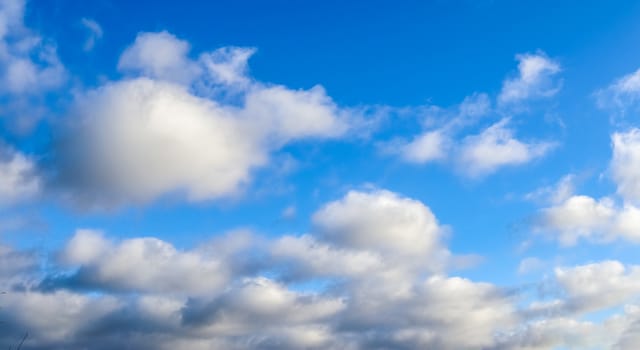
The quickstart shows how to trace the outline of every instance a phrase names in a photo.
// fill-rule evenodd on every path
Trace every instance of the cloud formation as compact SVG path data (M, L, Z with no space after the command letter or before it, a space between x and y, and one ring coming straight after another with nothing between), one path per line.
M283 86L263 84L245 76L247 61L253 50L240 48L225 48L202 54L198 61L188 58L189 44L166 32L140 34L132 45L121 56L118 68L132 75L119 81L110 82L77 98L72 120L59 136L57 182L67 189L73 201L101 206L113 206L125 203L147 203L165 195L184 194L189 201L209 200L237 195L251 180L252 171L267 164L272 153L288 143L307 138L324 139L342 136L349 129L349 112L337 106L320 85L307 90L292 90Z
M31 132L40 121L44 119L49 109L45 100L66 85L69 79L69 73L58 56L56 44L28 27L24 24L25 6L26 0L0 0L0 113L2 124L12 134L22 136Z
M572 177L566 177L559 184L557 189L550 194L552 205L542 210L536 224L536 229L542 231L549 232L565 245L575 245L581 238L592 242L603 243L621 239L636 243L640 241L640 209L637 204L640 197L640 174L638 170L640 163L640 132L636 129L631 129L627 131L615 132L611 135L612 157L610 164L611 177L617 188L617 193L597 199L587 195L578 195L573 193Z
M98 40L102 39L103 33L102 28L99 23L92 19L86 18L81 18L81 24L87 29L88 35L83 48L85 52L86 51L91 51L94 47Z
M512 78L506 79L503 83L502 89L497 99L499 104L505 105L522 102L524 100L548 97L555 95L561 88L561 82L553 78L562 70L560 64L556 61L549 58L542 51L534 54L529 53L515 55L518 62L518 75Z
M637 104L640 100L640 69L619 78L607 87L602 89L597 90L594 94L596 98L597 103L600 108L612 110L623 115L630 109L637 107Z
M637 343L633 325L640 315L634 297L640 289L638 268L611 261L555 269L551 283L556 299L531 300L503 287L447 275L445 260L451 255L442 242L443 227L425 204L388 191L378 190L366 192L353 191L319 209L313 217L315 227L311 233L268 240L257 246L258 238L241 230L188 250L180 250L157 238L144 237L114 240L95 230L78 230L46 270L40 270L34 254L0 248L0 283L10 292L4 296L0 315L7 325L0 332L0 344L10 346L16 333L29 329L28 348L103 349L128 347L168 349L300 349L430 348L445 349L532 349L630 346ZM583 320L588 313L614 308L628 304L624 311L599 323ZM310 282L316 287L299 287ZM250 256L260 261L248 262Z
M25 4L25 0L1 0L0 5L0 92L12 95L29 95L36 94L59 87L66 80L67 72L57 56L55 46L29 30L23 23Z
M32 251L0 244L0 291L8 291L0 297L0 346L10 348L26 329L30 336L23 349L419 349L576 349L593 348L632 349L640 346L640 267L612 260L555 268L531 288L527 286L503 286L458 276L453 271L461 258L446 245L451 231L424 202L386 190L352 191L318 208L307 231L275 237L238 230L187 249L145 232L136 237L115 238L95 229L77 229L58 252ZM320 85L302 90L255 80L250 74L249 60L256 48L227 46L208 52L193 53L190 43L168 32L140 33L119 58L117 69L122 76L89 89L77 87L70 111L54 125L52 154L33 156L6 145L0 148L0 207L26 202L53 188L80 206L112 207L147 204L172 195L195 203L241 195L259 169L267 167L276 153L297 141L339 139L362 131L361 111L339 106ZM447 162L465 177L484 177L507 167L527 164L550 153L556 142L519 139L513 114L528 102L556 95L561 86L559 62L541 53L518 55L518 74L504 80L501 92L493 99L479 92L450 108L427 106L406 109L434 114L423 121L417 134L393 143L393 153L409 163ZM540 212L534 228L551 234L566 246L585 240L599 243L622 239L640 243L640 131L634 128L613 133L610 174L618 190L610 196L598 198L575 193L571 175L563 179L556 189L536 192L532 197L547 197L547 207ZM0 99L31 102L64 85L68 77L53 44L23 26L24 0L0 0ZM617 81L606 92L620 107L637 102L638 74L634 73ZM84 50L91 50L103 32L97 21L82 19L90 35ZM543 271L551 266L534 257L523 260L517 272ZM287 207L282 216L293 219L297 206Z
M120 57L118 64L118 69L124 72L138 73L149 78L158 79L181 83L190 83L200 72L196 62L193 62L188 56L190 49L190 44L163 30L162 32L152 33L147 32L138 34L133 44L126 49Z
M68 266L82 266L73 276L56 280L55 278L47 283L75 284L79 287L113 290L135 291L171 295L198 295L212 293L221 289L228 280L231 269L218 259L202 252L180 252L169 243L150 237L128 239L116 244L108 240L99 232L88 230L79 230L70 240L60 255L61 262Z
M4 206L16 204L33 199L39 195L43 189L43 182L40 176L35 162L23 154L5 145L0 150L0 205Z
M525 142L516 138L514 128L508 126L512 119L511 115L522 108L512 108L523 105L525 102L555 95L561 89L561 82L555 77L561 70L559 63L549 58L542 52L534 54L517 54L519 76L504 81L502 90L493 104L487 94L477 93L467 97L463 102L453 108L445 109L434 107L432 111L439 115L443 121L430 122L421 133L408 140L396 140L384 149L389 153L396 153L406 162L420 164L435 162L450 162L463 176L475 178L489 175L505 167L527 164L548 154L558 143L546 140L533 140ZM493 117L500 117L488 126L482 126L481 121Z
M617 185L617 193L626 200L632 203L640 203L640 129L633 128L624 132L615 132L612 136L613 157L611 161L611 168L613 179Z
M460 162L464 172L470 176L480 176L492 173L501 167L525 164L533 160L540 158L548 153L554 147L554 143L541 141L529 143L523 142L514 138L512 129L507 128L508 119L504 119L487 128L478 135L469 136L464 139L461 149Z

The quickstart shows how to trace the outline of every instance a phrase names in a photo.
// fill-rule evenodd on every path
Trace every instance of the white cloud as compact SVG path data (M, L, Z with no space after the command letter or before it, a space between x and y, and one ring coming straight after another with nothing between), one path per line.
M70 186L78 188L81 196L95 197L98 202L146 202L173 191L185 191L190 200L200 200L231 195L244 183L248 181L251 169L267 162L267 150L262 148L260 135L251 134L247 122L234 117L233 111L219 105L212 101L191 95L184 86L141 78L109 84L86 95L78 104L79 121L72 125L68 142L61 151L68 165L62 172Z
M363 282L351 286L348 308L345 310L343 323L346 330L358 334L360 339L355 348L408 348L467 349L490 348L496 345L496 333L504 327L508 328L515 320L516 315L508 296L499 289L489 284L474 282L463 278L439 276L430 276L423 281L414 280L410 290L406 292L387 288L380 284Z
M0 4L0 39L4 39L14 30L23 26L22 19L24 15L24 8L25 4L23 0L3 0Z
M244 85L249 83L248 72L248 60L257 50L253 48L233 47L223 47L212 52L202 54L199 59L200 62L210 75L216 84L232 85L237 84Z
M6 94L15 95L34 95L57 88L65 82L67 73L57 56L55 46L29 30L23 24L25 2L21 0L3 0L0 4L0 91Z
M441 130L435 130L426 132L418 136L406 145L403 145L401 155L406 161L414 163L425 163L438 160L443 160L448 156L448 152L452 142L446 134Z
M625 132L616 132L612 136L613 157L611 161L611 169L614 181L618 184L618 194L627 200L634 202L640 202L640 129L633 128Z
M566 317L547 318L527 323L505 337L495 349L514 350L532 350L567 349L575 350L586 349L628 349L626 348L618 348L616 344L624 332L634 321L635 315L622 314L609 318L601 323L587 321Z
M73 189L70 195L74 201L110 206L131 203L146 203L164 195L185 194L189 200L198 201L234 196L250 182L253 170L268 163L270 154L290 142L307 138L331 138L343 135L348 129L349 113L337 106L320 86L305 90L292 90L283 86L262 84L242 75L246 72L246 61L253 51L236 48L225 48L203 55L208 71L188 57L189 44L166 32L139 34L134 44L122 54L119 69L142 75L108 83L77 98L73 120L61 136L58 152L61 162L58 181L65 187ZM235 94L231 100L217 94L207 97L197 94L193 90L211 91L203 83L214 84L213 89ZM223 84L234 84L241 80L248 84L229 87Z
M534 54L520 54L515 57L519 61L518 68L518 76L504 81L502 89L498 98L498 103L503 105L521 102L526 100L554 96L560 89L561 83L554 79L555 75L561 71L561 67L559 63L549 58L542 52Z
M618 239L623 239L629 242L640 243L640 208L628 203L621 206L615 203L613 199L605 197L598 199L583 195L573 195L562 202L542 210L538 221L535 226L536 230L549 233L564 245L575 245L581 238L594 243L606 243Z
M22 202L32 199L41 193L43 184L36 166L35 162L24 155L14 150L6 148L0 151L0 204L5 206Z
M140 74L150 78L170 81L183 84L194 84L194 89L209 93L238 93L237 89L247 89L251 83L257 83L248 76L248 59L255 54L256 49L248 47L222 47L210 52L201 53L195 60L190 57L191 45L187 42L166 31L160 32L143 32L138 34L133 44L128 47L121 55L118 65L118 69L123 72L133 74Z
M190 44L165 31L155 33L141 33L136 37L135 42L122 53L118 63L118 69L122 71L142 74L151 78L171 81L181 83L189 83L198 76L200 67L188 57L190 49Z
M634 72L620 78L607 87L599 90L595 92L598 106L605 109L613 109L623 114L630 108L637 105L640 100L640 68Z
M613 199L606 197L598 199L583 195L572 195L564 200L542 210L535 226L536 230L548 233L553 237L559 240L561 244L569 246L574 245L582 238L593 243L604 243L619 239L623 239L627 241L636 243L640 242L640 208L628 203L619 206Z
M536 142L526 143L514 138L512 130L507 127L509 119L503 119L483 131L479 135L469 136L464 139L460 150L459 163L459 167L464 174L473 177L486 175L494 172L498 169L505 166L521 165L541 157L548 153L555 145L551 142Z
M313 220L320 234L327 240L348 248L368 250L392 255L433 257L442 254L440 241L445 231L429 208L418 201L402 197L387 191L379 191L367 193L351 191L342 199L328 204L313 215Z
M404 348L469 349L494 345L494 331L513 320L514 314L508 297L493 286L464 279L432 274L447 264L450 253L441 244L445 228L440 225L428 207L417 201L386 191L352 192L341 199L327 204L313 215L317 238L307 235L298 238L285 236L274 244L272 251L279 261L284 260L297 278L337 277L348 302L339 322L350 333L377 329L370 337L354 339L353 348L399 347ZM432 275L423 280L425 274Z
M338 298L326 298L318 297L312 293L307 294L290 291L287 287L267 278L260 277L244 279L238 286L231 288L225 293L218 297L211 300L199 301L188 304L184 312L184 323L201 328L208 328L209 332L227 336L241 335L271 328L277 328L308 323L312 324L317 321L329 318L344 308L344 302Z
M458 121L452 121L458 125L462 121L467 121L472 122L477 118L485 116L491 112L492 104L490 99L488 95L484 93L475 93L471 95L466 97L458 106Z
M412 276L426 272L438 272L453 264L451 253L443 246L442 241L447 229L439 224L430 209L418 201L403 197L388 191L359 192L351 191L341 199L329 203L314 214L315 234L297 237L285 236L272 244L271 253L276 260L285 264L286 277L294 280L332 277L337 278L347 277L362 284L370 284L381 283L388 287L379 287L380 293L405 293L410 286Z
M561 70L560 65L543 54L517 54L519 77L505 80L501 93L497 98L496 108L492 108L492 104L487 94L477 93L465 98L463 102L456 106L454 113L444 113L446 122L431 121L424 131L409 140L395 140L382 148L388 153L397 154L406 162L422 164L437 161L451 161L463 175L471 177L481 177L495 172L502 167L522 165L544 156L556 146L555 142L543 141L524 142L515 138L513 128L508 127L511 118L503 118L487 128L481 129L475 136L467 131L471 126L477 125L481 117L488 116L493 112L498 115L503 114L505 105L514 106L526 100L552 96L559 91L561 83L553 77ZM435 115L447 110L434 107Z
M88 36L85 42L83 49L86 51L91 51L94 47L97 41L101 39L103 35L103 30L99 23L92 19L82 18L80 23L86 28L88 32Z
M256 86L247 92L244 107L239 113L244 118L255 133L265 133L268 141L274 142L278 145L297 139L308 138L328 138L340 136L346 132L348 127L346 123L348 119L347 112L339 109L321 86L315 86L308 90L291 90L282 86Z
M0 0L0 93L2 122L6 130L14 135L24 136L33 130L39 121L43 119L50 107L46 102L49 95L58 91L68 81L68 73L57 54L56 44L40 35L26 26L24 22L25 10L25 0ZM55 101L63 100L56 97Z
M433 106L429 106L430 111L427 114L435 114L438 119L442 119L441 124L435 128L429 128L420 134L417 135L410 140L398 140L389 144L384 147L387 153L399 154L403 160L411 163L422 164L437 161L447 161L453 155L455 143L455 136L464 128L474 124L482 117L487 115L491 110L491 103L488 96L482 93L476 93L465 98L461 103L450 109L444 109ZM434 122L439 123L436 119Z
M572 174L567 174L558 183L553 186L548 186L540 188L532 192L528 193L523 197L527 200L539 201L557 204L562 203L574 194L575 187L574 182L576 177Z
M555 269L551 280L541 281L556 299L520 297L513 289L446 275L434 267L445 248L440 245L442 227L425 204L387 191L353 192L322 207L314 216L315 232L298 237L287 236L255 246L256 237L239 230L194 249L182 250L151 236L114 241L95 231L77 231L59 255L64 265L49 261L42 281L32 255L9 249L0 250L4 273L0 273L0 286L20 285L2 298L7 302L1 312L7 326L0 336L0 346L9 346L15 337L9 336L28 328L30 347L80 349L89 347L103 350L128 346L137 348L178 349L340 349L395 348L476 349L623 348L636 345L639 308L633 304L640 292L640 267L608 261ZM584 320L590 313L605 311L610 315L600 322ZM257 269L245 269L249 257L258 257ZM301 287L310 281L312 288Z
M609 240L608 231L611 220L616 214L616 210L612 201L606 198L599 200L583 195L576 195L570 197L558 205L543 210L539 229L555 231L560 242L565 245L575 245L580 238L588 238L596 241Z
M286 237L270 242L267 257L260 250L241 253L251 236L238 232L195 249L182 251L156 238L133 238L115 242L95 231L78 231L60 254L64 266L50 265L55 271L42 281L25 282L27 288L13 293L6 320L19 329L29 328L33 346L79 349L93 343L104 349L121 347L123 343L141 348L190 348L206 349L227 348L336 349L389 347L459 349L472 349L495 345L495 332L514 321L514 309L508 295L493 285L433 273L443 252L449 254L439 243L442 228L425 204L386 191L352 192L320 209L314 217L319 233L300 237ZM251 274L286 270L292 265L299 267L296 281L313 281L319 277L328 279L331 287L302 292L286 282ZM236 269L250 255L262 257L263 270ZM86 290L99 292L86 295Z
M640 208L632 205L625 205L622 209L618 210L617 216L616 216L612 225L612 232L624 239L625 239L631 242L640 243Z
M601 262L578 266L571 268L556 268L555 275L558 283L565 293L566 299L564 303L573 312L581 312L604 309L616 306L637 296L640 291L640 266L625 266L617 261L603 261Z
M230 271L216 256L211 256L195 251L179 251L170 244L155 238L137 238L124 240L118 244L109 241L98 232L89 230L79 230L69 242L60 257L65 264L81 267L73 282L108 289L184 295L194 295L209 294L222 289L228 280Z
M554 290L559 299L547 301L534 301L521 311L522 316L521 323L510 331L503 333L497 349L553 349L557 348L578 349L628 349L638 347L637 325L640 320L640 309L637 305L640 288L640 268L636 266L626 266L617 261L601 261L584 265L556 268L553 275ZM594 312L598 312L607 317L588 317Z
M625 132L618 132L611 135L612 141L613 155L610 165L611 175L617 186L617 193L618 197L614 196L597 199L586 195L574 195L570 176L565 178L554 191L547 189L539 190L547 193L552 205L542 211L536 226L537 230L550 232L565 245L575 245L579 239L585 239L592 242L601 243L621 239L636 243L640 242L640 209L637 205L640 201L640 173L637 168L640 163L640 131L635 128Z
M315 276L357 276L378 269L382 269L384 265L380 255L370 251L349 249L333 245L320 241L309 235L299 237L285 236L274 242L271 251L275 258L288 262L292 262L290 274L292 278Z

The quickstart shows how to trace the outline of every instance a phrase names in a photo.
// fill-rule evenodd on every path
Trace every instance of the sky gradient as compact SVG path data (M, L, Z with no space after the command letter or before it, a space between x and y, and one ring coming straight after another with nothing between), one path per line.
M637 255L640 227L640 1L435 0L431 1L224 1L0 0L0 291L0 347L16 347L27 334L21 349L635 349L640 347L640 264Z

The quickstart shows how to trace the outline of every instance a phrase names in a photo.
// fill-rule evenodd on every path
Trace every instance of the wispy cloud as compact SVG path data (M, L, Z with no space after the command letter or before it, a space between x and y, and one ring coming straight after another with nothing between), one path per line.
M91 51L95 46L98 40L100 40L103 36L103 32L102 28L99 23L94 20L86 18L82 18L80 23L84 26L88 33L88 35L83 48L85 52L86 51Z

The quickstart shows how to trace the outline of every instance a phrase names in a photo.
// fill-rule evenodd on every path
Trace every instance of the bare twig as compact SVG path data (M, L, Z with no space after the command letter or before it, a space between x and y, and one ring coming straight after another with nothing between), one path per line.
M20 350L23 344L28 337L29 333L27 332L25 332L25 335L23 337L16 350Z

